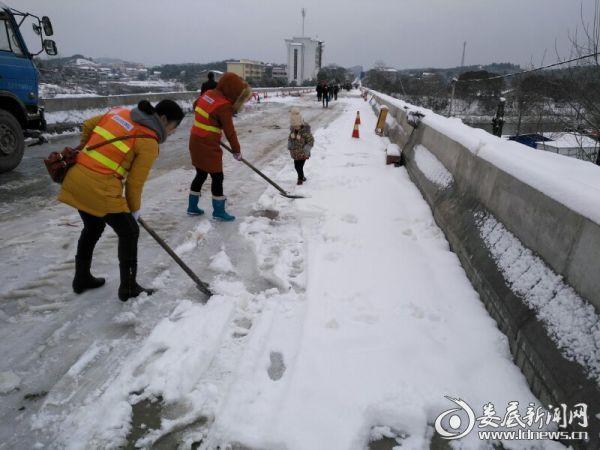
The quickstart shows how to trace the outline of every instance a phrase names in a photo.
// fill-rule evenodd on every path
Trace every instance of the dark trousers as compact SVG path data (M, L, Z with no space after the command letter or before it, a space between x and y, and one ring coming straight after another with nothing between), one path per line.
M328 107L329 99L328 95L327 94L323 94L323 98L322 103L323 103L323 107Z
M294 160L294 166L298 176L299 181L304 179L304 166L306 162L306 160Z
M210 173L211 177L211 191L213 196L218 197L223 197L223 186L224 176L223 172L217 172L215 173ZM208 177L209 173L197 168L196 169L196 175L191 185L191 192L200 192L204 183Z
M118 255L120 263L137 263L137 247L139 235L139 227L137 222L131 213L114 213L108 214L103 217L96 217L80 210L79 214L83 222L84 226L79 239L77 249L77 258L88 260L92 259L93 251L107 224L114 230L118 237Z

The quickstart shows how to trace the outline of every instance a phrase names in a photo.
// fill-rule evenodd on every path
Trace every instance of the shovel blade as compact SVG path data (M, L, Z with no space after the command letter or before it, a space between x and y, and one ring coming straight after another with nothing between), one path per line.
M197 289L204 294L209 298L212 297L213 294L206 284L196 284Z
M280 193L281 196L291 199L302 199L306 198L305 196L289 194Z

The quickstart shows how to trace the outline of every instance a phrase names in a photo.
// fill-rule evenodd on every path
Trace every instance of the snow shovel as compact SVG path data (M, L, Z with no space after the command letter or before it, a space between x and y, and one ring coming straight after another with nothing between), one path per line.
M210 290L207 284L202 281L198 277L169 246L141 217L137 219L140 224L156 241L175 261L186 273L195 283L198 289L205 294L210 298L213 294Z
M243 158L241 158L240 161L247 165L251 169L280 192L281 195L287 198L294 199L305 198L304 196L289 194L282 188L272 180L255 167L250 163ZM221 146L228 150L229 152L233 154L233 150L227 145L221 142Z

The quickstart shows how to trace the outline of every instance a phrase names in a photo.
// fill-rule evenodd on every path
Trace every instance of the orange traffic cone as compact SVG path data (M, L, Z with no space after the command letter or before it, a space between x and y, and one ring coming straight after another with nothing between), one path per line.
M352 134L352 138L359 138L359 124L355 121L353 132Z
M357 115L355 123L359 125L361 124L360 116L360 112L358 111L357 110Z

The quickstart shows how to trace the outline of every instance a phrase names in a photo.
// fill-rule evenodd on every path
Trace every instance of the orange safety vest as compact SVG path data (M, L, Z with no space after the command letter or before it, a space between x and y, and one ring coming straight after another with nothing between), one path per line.
M216 90L209 90L199 97L195 104L195 119L191 131L192 134L205 138L216 134L220 139L222 132L219 123L211 117L211 113L215 111L218 108L226 104L232 104L232 102Z
M78 154L76 162L96 172L104 174L116 174L118 178L125 178L129 169L121 166L135 143L135 138L124 139L89 150L88 148L109 140L124 136L132 136L149 135L158 141L158 136L156 132L135 122L131 118L131 111L125 108L114 108L104 115L93 131L86 145Z

